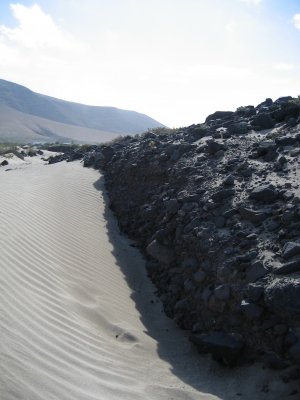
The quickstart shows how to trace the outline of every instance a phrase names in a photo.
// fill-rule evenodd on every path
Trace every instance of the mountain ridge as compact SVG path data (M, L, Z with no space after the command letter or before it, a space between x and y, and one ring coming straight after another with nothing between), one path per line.
M121 135L141 133L151 128L164 126L163 124L144 114L133 111L119 109L115 107L91 106L59 99L49 96L36 93L21 85L0 79L0 107L3 116L3 107L7 107L11 109L33 117L38 117L51 122L60 123L92 130L96 130L102 132L110 133L112 139L116 134ZM2 124L2 119L0 119L1 124L0 129L0 140L4 135ZM64 137L64 134L59 135L53 127L55 135ZM99 142L99 138L97 137L94 142ZM36 136L36 132L32 132L32 136ZM82 132L82 140L84 140L84 132ZM71 139L75 139L74 138L67 136Z

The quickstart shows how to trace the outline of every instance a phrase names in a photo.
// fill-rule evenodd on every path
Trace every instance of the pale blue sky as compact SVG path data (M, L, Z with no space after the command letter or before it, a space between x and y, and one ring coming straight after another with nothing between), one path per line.
M208 114L218 110L235 110L238 106L251 104L256 105L267 97L277 98L284 95L297 96L300 92L300 0L84 0L62 0L21 1L17 3L2 0L0 4L0 78L21 84L34 91L67 100L93 105L110 106L142 112L171 127L185 126L203 121Z

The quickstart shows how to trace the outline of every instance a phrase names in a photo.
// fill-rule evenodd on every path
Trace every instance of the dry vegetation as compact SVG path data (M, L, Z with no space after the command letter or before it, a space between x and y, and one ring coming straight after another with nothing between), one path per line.
M17 157L22 158L22 157L19 152L19 150L20 146L14 143L0 143L0 156L5 156L6 158L10 158L13 156L11 155L16 155Z

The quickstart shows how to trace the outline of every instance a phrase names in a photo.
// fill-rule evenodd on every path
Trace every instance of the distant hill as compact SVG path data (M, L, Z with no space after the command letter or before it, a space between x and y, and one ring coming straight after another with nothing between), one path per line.
M108 140L120 135L141 133L150 128L165 126L146 115L131 111L110 107L89 106L57 99L33 92L25 87L11 82L0 79L0 140L20 142L37 141L71 141L97 143Z

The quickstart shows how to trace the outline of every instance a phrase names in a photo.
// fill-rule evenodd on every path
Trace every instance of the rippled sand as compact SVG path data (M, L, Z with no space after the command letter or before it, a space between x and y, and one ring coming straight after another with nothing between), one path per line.
M119 234L117 225L105 202L103 179L98 171L83 168L79 162L65 163L50 165L14 165L11 171L5 171L8 167L0 169L0 233L1 331L0 399L5 400L20 399L24 400L45 399L71 400L92 399L232 399L283 399L291 390L259 365L237 370L228 370L220 367L208 357L201 358L185 338L186 334L178 330L172 321L165 317L160 304L154 294L155 289L146 276L143 260L137 249L130 247L127 239ZM260 391L266 381L270 382L268 393Z

